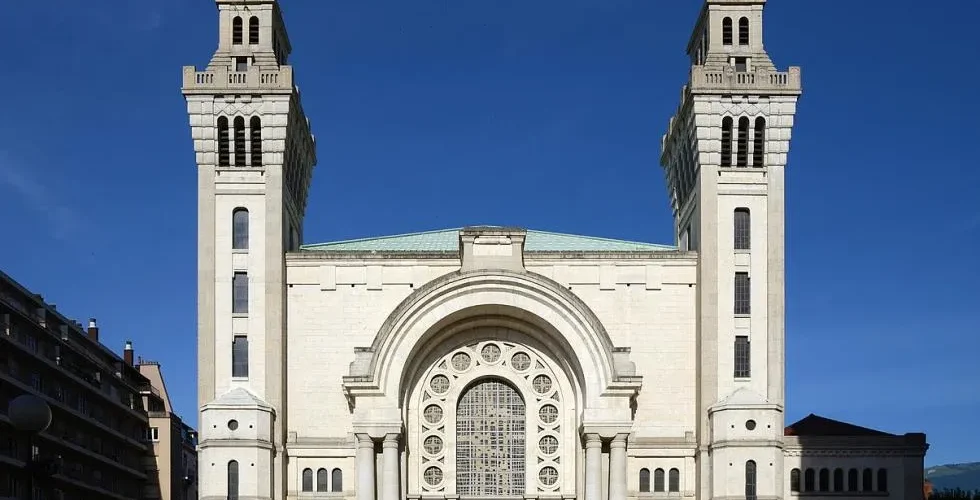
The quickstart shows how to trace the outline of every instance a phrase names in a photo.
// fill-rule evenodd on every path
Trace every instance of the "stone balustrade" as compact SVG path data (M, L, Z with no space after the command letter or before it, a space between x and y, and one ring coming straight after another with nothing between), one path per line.
M783 93L798 94L802 91L800 67L791 67L785 72L777 72L764 69L758 69L752 72L736 72L731 69L720 70L707 68L703 66L693 66L691 72L690 89L692 93L705 92L726 92Z
M253 66L244 72L233 71L229 68L220 68L213 70L198 71L192 66L186 66L183 70L183 89L185 93L192 94L196 92L205 93L219 92L226 89L245 92L268 93L288 93L293 91L293 72L291 66L283 66L277 69L265 69Z

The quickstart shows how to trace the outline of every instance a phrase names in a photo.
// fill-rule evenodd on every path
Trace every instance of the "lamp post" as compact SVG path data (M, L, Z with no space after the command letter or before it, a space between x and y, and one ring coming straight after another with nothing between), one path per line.
M50 462L39 460L39 456L35 452L35 437L50 426L52 418L52 413L48 404L42 399L31 394L24 394L10 401L8 408L8 415L15 429L27 434L29 441L30 457L27 463L28 479L28 488L27 499L33 498L35 479L42 481L51 475Z

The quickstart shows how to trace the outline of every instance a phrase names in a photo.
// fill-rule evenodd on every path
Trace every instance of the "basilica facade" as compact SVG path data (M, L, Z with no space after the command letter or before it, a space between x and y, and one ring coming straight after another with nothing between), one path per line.
M199 469L201 499L347 498L361 500L509 498L603 500L674 498L769 500L803 496L921 498L925 435L885 433L813 415L788 426L785 421L784 214L788 151L801 84L800 68L777 69L763 48L763 0L706 0L689 42L690 77L663 138L661 159L676 225L671 244L661 245L509 227L480 226L304 245L303 226L317 148L288 59L292 50L277 0L218 0L219 45L206 69L184 67L183 82L199 176L198 343L200 424Z

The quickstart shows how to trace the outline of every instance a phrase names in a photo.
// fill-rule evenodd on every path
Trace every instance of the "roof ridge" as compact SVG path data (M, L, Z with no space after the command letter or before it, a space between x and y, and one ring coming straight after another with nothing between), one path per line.
M564 233L552 231L527 229L527 231L542 234L546 234L560 236L570 236L580 238L585 238L593 240L620 243L627 243L639 245L646 245L667 248L671 248L670 246L661 244L631 240L599 236L595 236L572 233Z
M361 242L375 240L382 240L421 235L458 231L462 230L462 228L444 228L396 234L390 235L370 236L344 240L329 241L304 245L300 247L312 247L330 245L344 244Z

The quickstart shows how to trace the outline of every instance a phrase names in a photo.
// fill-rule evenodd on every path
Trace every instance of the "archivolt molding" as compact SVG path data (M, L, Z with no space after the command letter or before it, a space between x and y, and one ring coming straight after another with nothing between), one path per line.
M344 388L352 408L359 397L383 397L386 401L385 406L397 408L402 404L404 375L413 359L424 356L433 337L443 330L464 320L476 318L508 318L532 325L534 330L544 334L538 340L547 345L556 356L570 359L574 373L569 373L582 385L586 406L602 406L597 399L602 396L632 397L639 390L641 378L635 375L635 366L629 362L629 348L615 348L600 321L585 303L558 283L539 274L492 270L453 272L430 282L405 299L389 316L379 331L371 347L356 349L349 376L344 377Z

